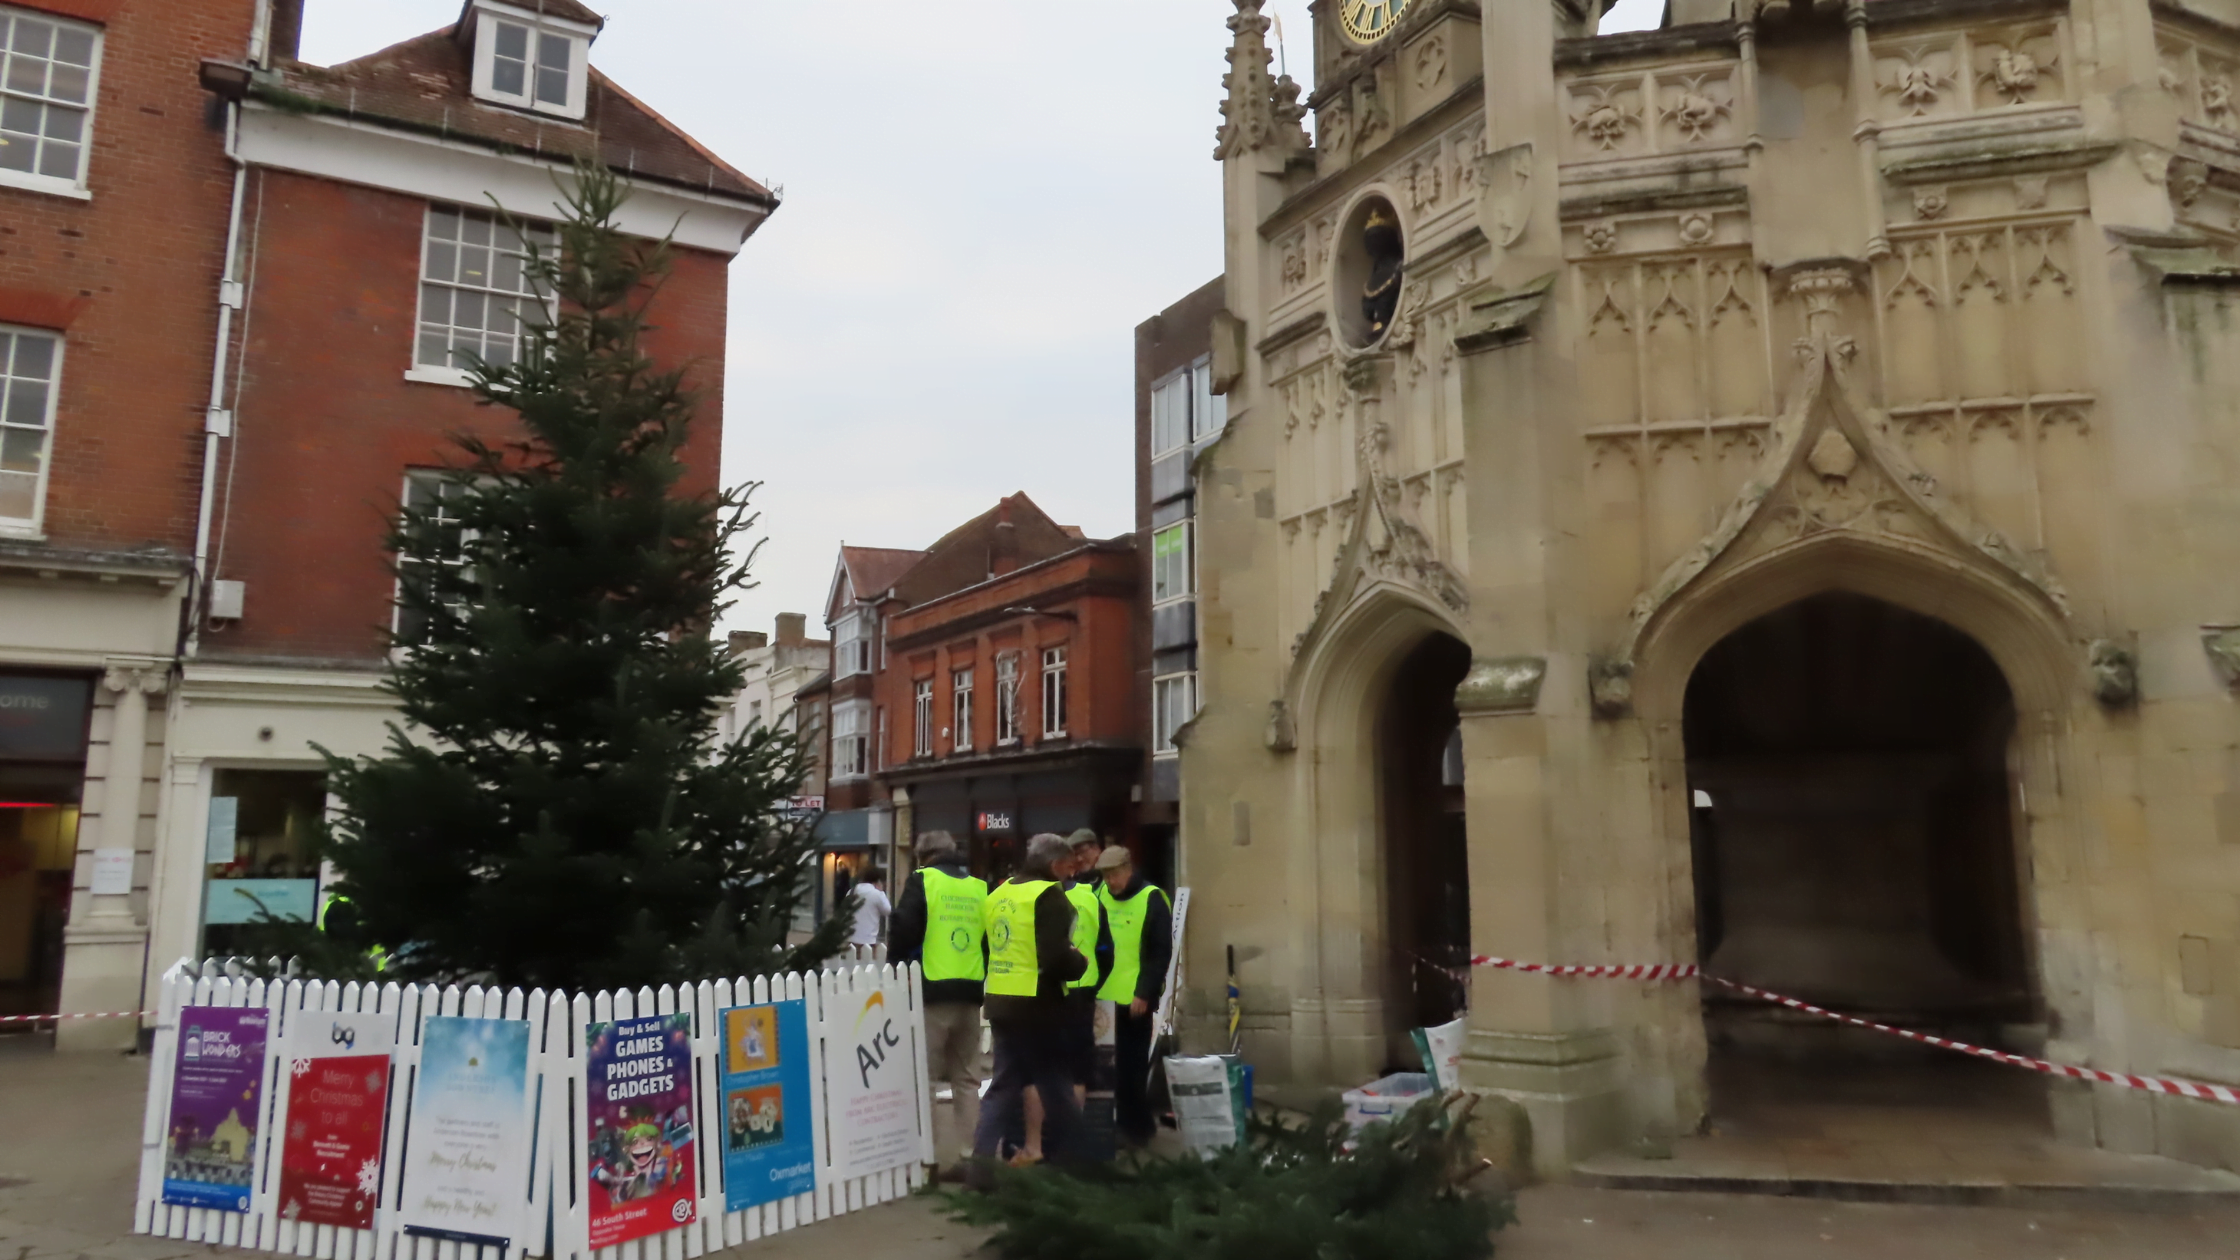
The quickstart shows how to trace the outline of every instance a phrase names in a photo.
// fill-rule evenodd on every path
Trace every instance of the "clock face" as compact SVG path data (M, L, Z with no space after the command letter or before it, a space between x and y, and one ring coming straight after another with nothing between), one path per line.
M1359 43L1374 43L1387 35L1409 6L1410 0L1343 0L1340 18L1342 27L1347 36Z

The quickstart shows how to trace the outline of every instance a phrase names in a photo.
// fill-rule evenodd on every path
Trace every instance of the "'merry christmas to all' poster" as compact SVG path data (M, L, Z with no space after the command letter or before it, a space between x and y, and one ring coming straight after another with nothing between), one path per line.
M692 1108L691 1015L677 1014L587 1024L585 1062L589 1245L601 1249L672 1229L696 1219L697 1180L693 1165L694 1118Z
M303 1011L294 1015L284 1043L288 1074L277 1211L283 1220L358 1229L372 1229L379 1190L394 1015Z
M501 1247L522 1236L528 1187L533 1119L527 1082L531 1025L523 1020L435 1017L425 1021L420 1064L408 1119L400 1222L408 1235Z
M178 1015L178 1043L165 1136L162 1200L167 1204L248 1213L255 1177L269 1013L263 1008L187 1006Z
M809 1048L805 1002L794 999L723 1010L719 1016L722 1039L721 1078L723 1153L727 1210L736 1211L812 1191L816 1187Z

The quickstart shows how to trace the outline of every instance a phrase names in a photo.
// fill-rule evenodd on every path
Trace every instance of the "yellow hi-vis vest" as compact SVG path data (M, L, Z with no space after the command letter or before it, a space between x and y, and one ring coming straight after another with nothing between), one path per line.
M1142 937L1152 896L1166 898L1165 891L1145 883L1135 895L1124 900L1115 897L1107 887L1100 886L1098 893L1114 942L1113 960L1110 975L1098 992L1098 997L1125 1005L1135 1000L1142 959Z
M1084 884L1076 883L1065 891L1075 910L1071 941L1088 962L1087 969L1081 977L1068 985L1068 992L1094 990L1100 978L1096 952L1100 923L1099 904L1096 891Z
M953 876L929 867L921 872L927 915L921 965L924 981L985 979L986 963L982 946L985 935L985 904L989 895L986 883L978 878Z
M1054 884L1052 880L1007 881L990 892L986 898L984 924L989 949L986 992L989 996L1033 997L1037 994L1040 976L1035 929L1035 901Z

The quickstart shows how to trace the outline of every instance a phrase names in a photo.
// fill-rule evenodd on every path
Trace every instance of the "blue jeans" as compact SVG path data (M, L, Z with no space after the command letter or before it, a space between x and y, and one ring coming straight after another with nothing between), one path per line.
M974 1155L988 1159L999 1155L1002 1141L1023 1124L1023 1089L1035 1086L1044 1107L1043 1145L1048 1160L1063 1163L1071 1156L1080 1122L1066 1023L1054 1018L1046 1023L992 1022L994 1066L990 1087L983 1101L973 1145Z

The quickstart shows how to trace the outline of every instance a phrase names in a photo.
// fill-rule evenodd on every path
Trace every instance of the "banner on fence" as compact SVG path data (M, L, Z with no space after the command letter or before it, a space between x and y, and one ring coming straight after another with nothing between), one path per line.
M409 1111L400 1220L405 1233L449 1241L505 1247L521 1236L529 1171L532 1115L528 1081L530 1025L527 1021L439 1016L425 1021L417 1081Z
M797 999L722 1010L719 1017L722 1036L721 1087L726 1210L736 1211L814 1191L815 1161L808 1026L805 1002Z
M912 1048L903 1035L912 1022L906 991L878 985L835 993L826 1000L824 1051L831 1131L831 1177L842 1180L875 1173L917 1160L920 1154L918 1081L914 1069Z
M248 1213L258 1166L268 1019L266 1010L188 1005L179 1012L179 1033L167 1118L162 1195L165 1204Z
M695 1219L697 1179L693 1168L695 1127L692 1103L692 1019L689 1013L590 1023L585 1026L587 1101L585 1118L589 1246L598 1250L672 1229Z
M284 1037L286 1108L282 1132L278 1211L283 1220L353 1229L372 1229L378 1200L393 1037L393 1017L364 1013L298 1012Z

